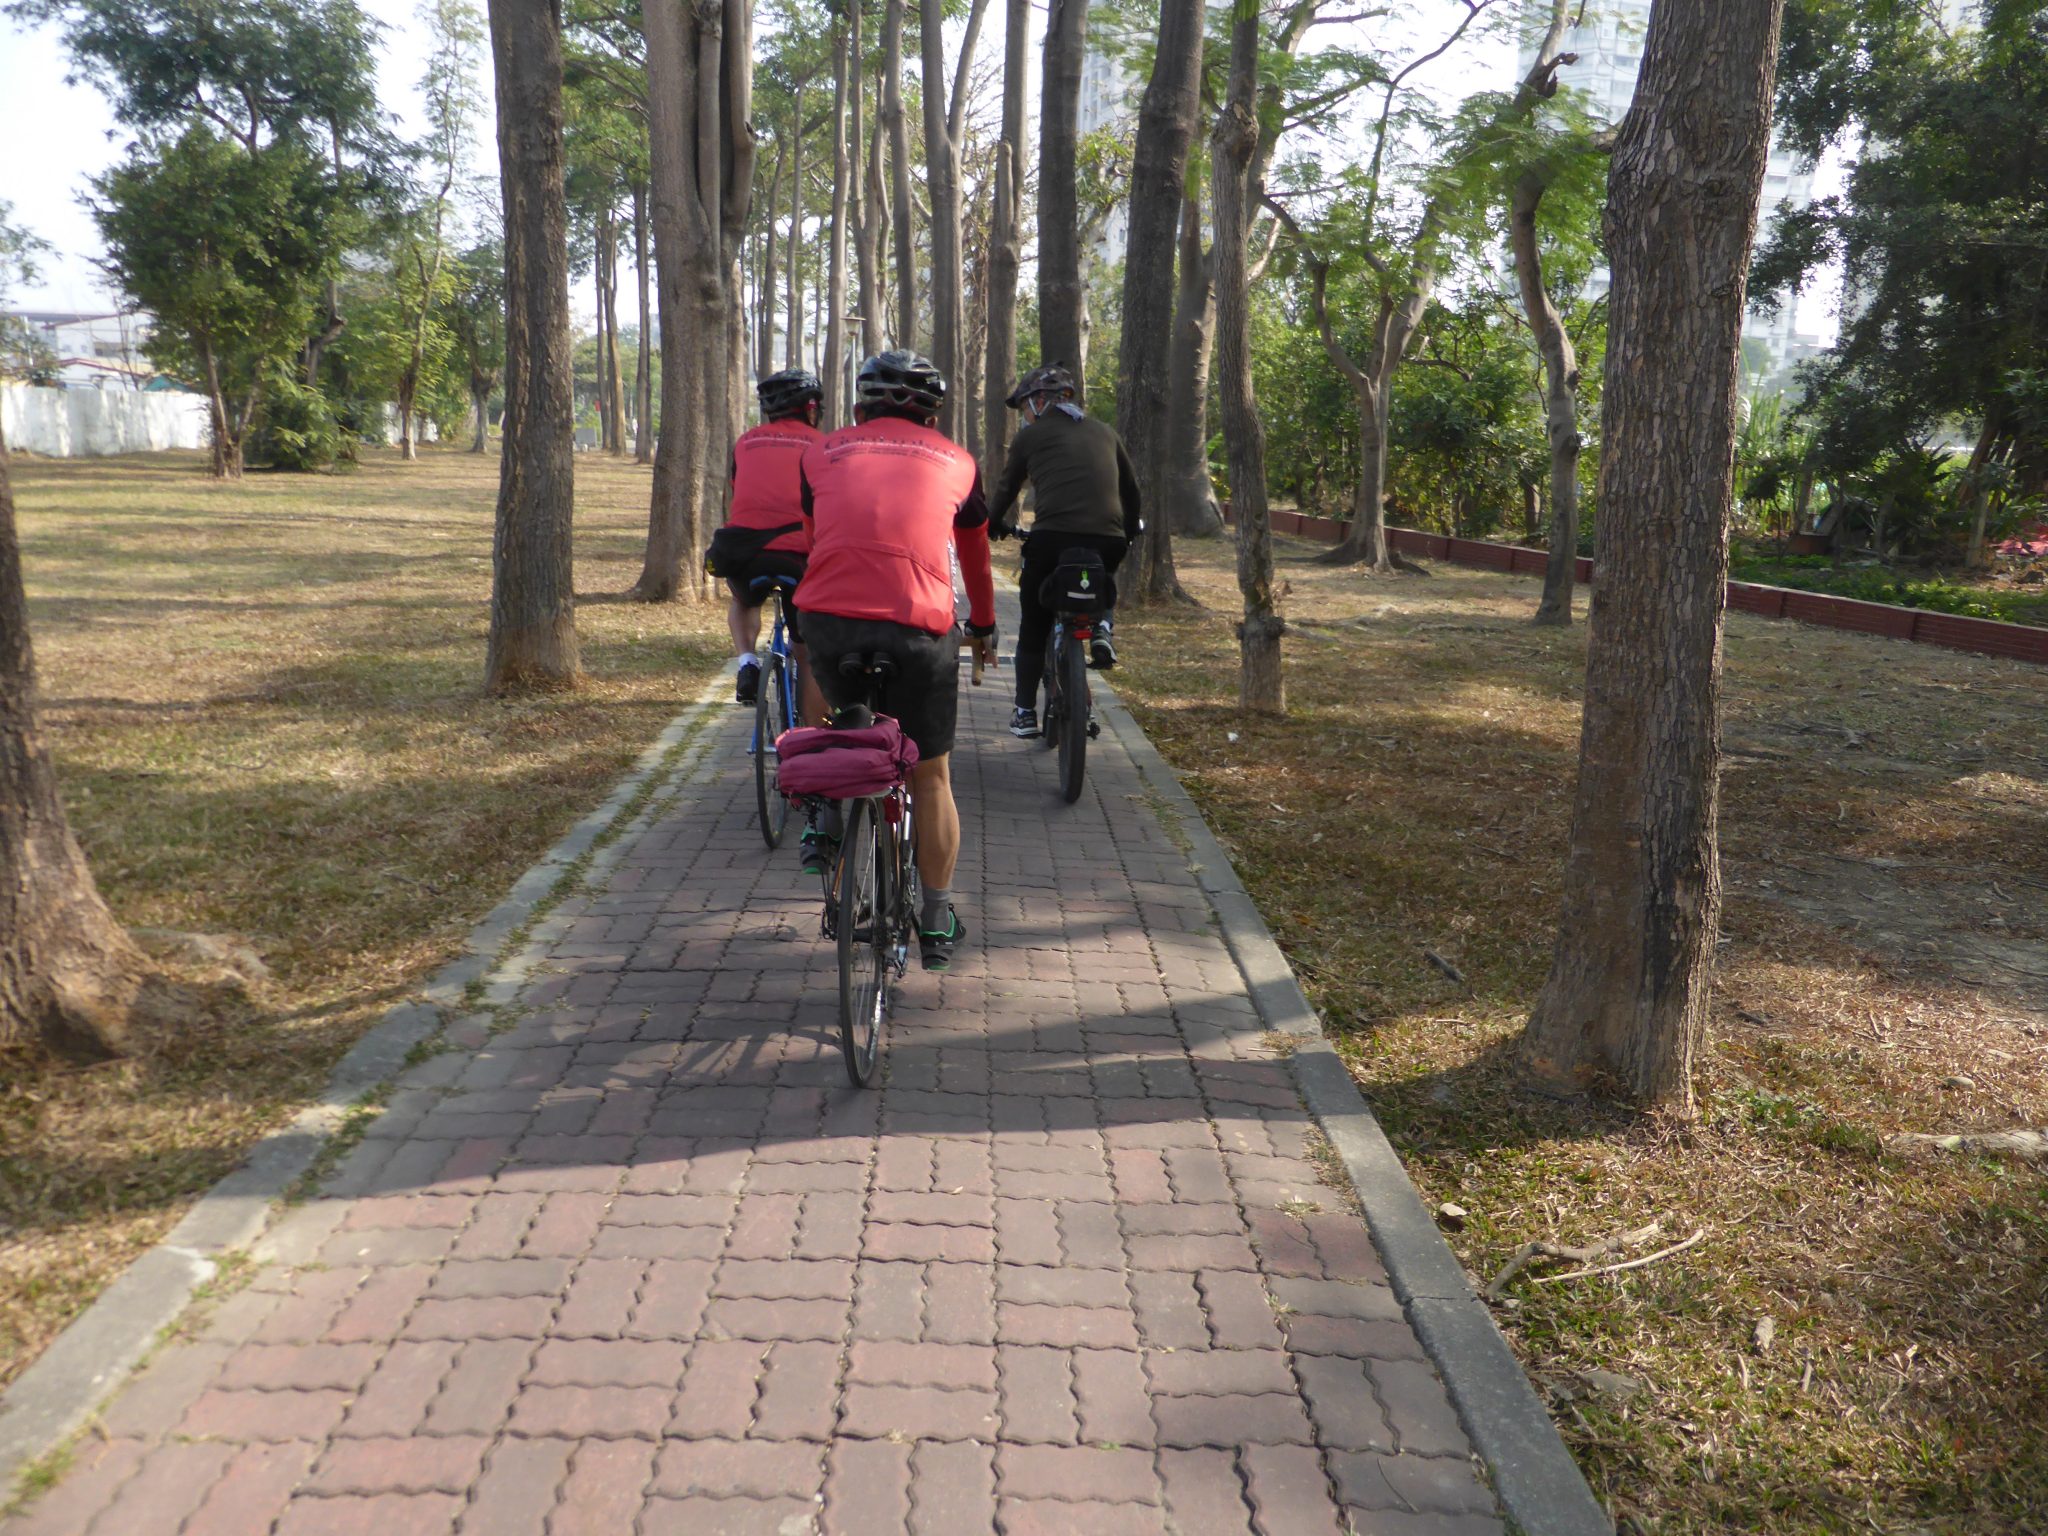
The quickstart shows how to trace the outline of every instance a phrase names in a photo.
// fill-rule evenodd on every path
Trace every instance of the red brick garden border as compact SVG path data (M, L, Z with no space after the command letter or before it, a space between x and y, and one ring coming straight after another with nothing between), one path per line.
M2048 665L2048 628L1961 616L1733 580L1727 584L1728 608L1758 615ZM1546 569L1547 552L1531 547L1455 538L1404 528L1388 528L1390 543L1399 553L1510 573L1540 574ZM1275 510L1271 515L1274 532L1335 544L1347 525L1337 520ZM1577 560L1577 578L1582 584L1593 581L1594 563L1583 556Z

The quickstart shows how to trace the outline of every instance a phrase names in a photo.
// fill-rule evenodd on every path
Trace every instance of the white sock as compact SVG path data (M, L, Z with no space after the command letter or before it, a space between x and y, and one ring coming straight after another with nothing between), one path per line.
M750 650L742 654L739 658L739 666L743 668L749 665L758 666L758 658L756 653Z

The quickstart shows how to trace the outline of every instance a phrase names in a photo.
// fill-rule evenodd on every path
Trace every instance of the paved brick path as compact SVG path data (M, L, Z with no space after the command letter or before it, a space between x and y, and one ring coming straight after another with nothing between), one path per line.
M488 1533L1241 1533L1481 1533L1502 1529L1446 1398L1344 1197L1319 1181L1288 1065L1273 1055L1185 859L1149 809L1132 762L1108 732L1091 752L1088 795L1070 810L1052 796L1050 756L998 732L1006 687L966 690L958 779L969 836L957 887L974 936L952 974L905 985L879 1092L846 1088L834 1036L832 951L817 939L817 886L758 843L743 721L732 711L694 787L628 849L601 893L558 914L549 970L529 984L509 1030L417 1066L324 1192L274 1229L248 1284L214 1303L116 1399L64 1478L4 1536Z

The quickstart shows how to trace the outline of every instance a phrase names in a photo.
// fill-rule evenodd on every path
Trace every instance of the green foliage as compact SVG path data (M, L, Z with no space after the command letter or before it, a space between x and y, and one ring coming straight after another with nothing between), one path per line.
M54 374L57 359L43 336L32 326L17 317L0 315L0 379L25 379L31 382L43 382ZM37 258L51 251L49 244L13 221L13 207L9 201L0 198L0 300L4 300L14 283L33 281L37 275Z
M294 368L278 368L267 382L262 411L251 442L250 457L275 469L299 472L319 471L355 461L355 439L338 418L324 391L307 386Z
M340 191L324 163L297 143L278 143L253 156L205 127L195 127L157 153L137 145L117 168L96 179L93 214L108 252L107 265L124 291L157 318L146 351L159 370L205 387L215 380L228 403L253 402L284 361L299 351L312 323L316 287L338 266L345 211Z
M1840 566L1829 556L1784 556L1762 551L1737 549L1731 561L1731 579L1961 616L2037 624L2039 599L2002 589L1966 586L1935 577L1917 578L1876 566Z
M1535 359L1524 336L1491 307L1473 306L1459 313L1439 308L1433 318L1431 354L1403 370L1392 406L1389 490L1404 514L1462 537L1487 537L1501 530L1506 514L1522 505L1522 485L1541 483L1547 473L1547 452L1535 379Z
M2048 306L2048 83L2048 35L2037 3L1989 0L1975 8L1977 25L1942 27L1926 6L1888 0L1790 0L1779 98L1781 127L1795 147L1811 150L1861 134L1863 146L1845 193L1779 219L1757 259L1752 289L1763 294L1795 287L1831 260L1841 261L1850 295L1838 350L1805 371L1806 415L1817 426L1816 458L1832 474L1863 473L1959 420L1985 424L2010 443L2023 480L2036 488L2048 480L2039 422L2025 423L2024 381L2048 365L2048 337L2039 321Z
M15 284L34 281L38 274L37 259L51 252L50 244L14 222L12 202L0 198L0 299L4 299Z

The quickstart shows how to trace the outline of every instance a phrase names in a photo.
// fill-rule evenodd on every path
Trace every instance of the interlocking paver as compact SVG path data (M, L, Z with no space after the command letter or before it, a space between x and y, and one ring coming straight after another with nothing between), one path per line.
M535 956L502 1034L457 1025L452 1049L409 1069L361 1148L259 1244L252 1283L219 1301L104 1411L105 1439L4 1534L165 1531L571 1536L615 1532L1176 1533L1498 1532L1498 1514L1443 1389L1394 1297L1368 1232L1309 1163L1311 1125L1185 858L1155 817L1114 731L1091 747L1087 794L1069 809L1049 793L1050 760L1000 733L1006 689L965 690L956 780L967 834L955 887L976 935L949 975L905 977L880 1088L851 1091L837 1056L833 953L817 939L817 883L759 845L743 715L722 723L699 780L627 839L610 870L534 928Z

